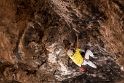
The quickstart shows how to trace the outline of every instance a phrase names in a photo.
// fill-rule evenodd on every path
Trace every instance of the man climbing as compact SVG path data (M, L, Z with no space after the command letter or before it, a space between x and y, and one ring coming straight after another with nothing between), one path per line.
M88 65L94 68L97 68L97 66L89 60L89 56L93 57L93 58L97 58L95 57L94 56L92 52L90 50L86 50L85 54L85 58L84 56L83 58L80 52L82 50L79 49L79 45L78 34L76 33L77 40L76 38L77 42L76 40L76 49L75 49L70 46L74 45L72 44L66 48L67 55L72 59L74 63L80 67L81 67L81 70L84 71L85 69L83 65Z

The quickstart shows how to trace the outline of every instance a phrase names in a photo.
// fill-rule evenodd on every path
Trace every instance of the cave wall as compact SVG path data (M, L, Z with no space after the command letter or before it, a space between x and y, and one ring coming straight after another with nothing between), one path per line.
M75 28L80 31L80 33L84 34L86 35L84 36L88 36L87 41L89 37L90 38L88 42L86 42L91 44L91 46L99 45L97 46L104 48L110 55L114 57L117 62L122 66L123 66L123 62L122 62L118 60L123 59L124 52L123 50L124 42L123 44L124 38L123 31L123 19L124 17L123 12L124 14L123 5L123 1L113 0L106 1L104 0L99 0L89 1L83 0L85 1L77 0L79 1L71 0L65 0L65 2L60 0L51 0L51 3L52 5L53 3L55 12L63 18L64 18L67 24ZM92 31L91 32L91 33L88 32ZM86 32L88 34L85 34Z
M1 17L0 24L0 39L1 37L0 44L0 82L3 83L34 83L32 82L39 83L57 83L61 82L74 83L90 82L94 82L98 83L102 82L108 82L113 83L119 81L123 78L124 64L124 53L123 49L124 45L124 5L124 0L94 0L90 1L84 0L46 0L42 1L34 0L3 0L0 4L0 19ZM87 67L87 72L82 72L79 67L78 67L70 60L66 54L65 50L65 46L72 42L75 42L75 33L74 28L80 32L79 37L80 48L84 50L88 46L98 58L92 61L98 66L98 69L96 70ZM99 78L100 80L95 80ZM91 79L90 81L87 79ZM81 78L84 77L85 79Z

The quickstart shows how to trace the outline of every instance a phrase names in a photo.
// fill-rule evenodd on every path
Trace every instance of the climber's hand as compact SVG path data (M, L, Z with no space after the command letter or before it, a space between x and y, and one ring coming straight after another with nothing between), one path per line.
M77 36L80 34L76 33L76 37Z

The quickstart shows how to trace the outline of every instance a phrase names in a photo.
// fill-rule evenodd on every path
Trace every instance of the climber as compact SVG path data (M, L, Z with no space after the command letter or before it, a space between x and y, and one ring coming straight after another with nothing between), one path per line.
M92 67L93 68L97 68L97 66L89 60L89 56L94 57L92 58L96 58L90 50L86 50L85 54L85 58L84 56L83 58L80 52L81 50L79 48L78 33L76 33L77 40L76 43L76 49L74 48L72 48L73 43L70 44L66 49L67 55L72 59L74 63L80 67L81 67L81 70L84 71L85 71L85 69L83 65L88 65Z

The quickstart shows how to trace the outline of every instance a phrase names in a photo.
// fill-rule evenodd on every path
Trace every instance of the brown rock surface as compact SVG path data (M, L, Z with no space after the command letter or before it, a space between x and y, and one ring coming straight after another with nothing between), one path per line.
M0 62L0 83L118 83L123 82L124 74L124 15L124 1L122 0L64 0L1 0L0 3ZM80 46L83 50L89 47L98 58L94 59L90 58L98 67L97 69L93 69L86 65L86 71L82 72L79 67L74 64L69 58L66 54L65 47L71 42L75 42L75 33L74 28L80 32L79 37L80 41Z

